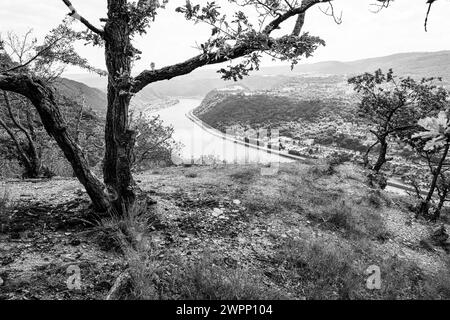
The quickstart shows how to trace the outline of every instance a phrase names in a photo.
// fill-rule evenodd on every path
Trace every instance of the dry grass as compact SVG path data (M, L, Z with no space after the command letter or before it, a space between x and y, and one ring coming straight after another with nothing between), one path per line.
M228 175L232 180L237 182L238 183L244 184L252 182L255 178L256 176L260 174L260 169L254 166L250 166L235 170L232 174Z
M147 217L152 214L148 208L141 204L136 204L126 217L111 216L111 218L102 220L101 226L96 229L102 236L101 242L108 242L111 248L123 254L128 264L128 271L131 277L131 287L129 291L120 293L122 299L154 300L159 299L238 300L278 299L282 296L277 292L263 285L262 276L243 268L230 269L219 265L210 253L206 252L193 261L182 261L176 255L168 256L164 260L160 258L160 254L151 241L149 235L149 225L138 217Z
M201 300L272 299L291 297L313 299L439 299L450 298L450 281L446 275L431 273L414 263L424 254L417 250L417 260L397 257L398 248L413 250L402 246L401 242L388 233L386 213L400 215L408 214L406 208L389 197L386 193L368 188L361 177L344 166L344 174L339 165L331 175L326 168L294 164L281 166L278 175L268 177L259 175L259 168L255 166L217 170L201 168L187 171L180 181L175 174L169 175L163 173L160 180L194 192L190 185L208 187L198 189L192 197L212 202L242 200L242 214L233 218L239 220L237 234L245 239L244 245L255 240L255 245L263 243L264 264L260 264L252 255L236 257L240 262L233 266L225 264L223 252L219 250L209 253L205 244L187 254L192 249L190 245L181 250L178 246L157 247L149 239L148 221L141 217L155 219L154 213L143 206L139 206L125 219L109 219L103 224L111 243L115 241L127 260L132 281L132 289L126 297L136 299L197 299ZM204 228L199 228L205 218L210 219L211 206L195 206L195 219L185 215L190 206L182 206L183 214L177 217L179 231L170 229L169 233L183 232L183 239L188 232L191 240L217 239L221 248L234 243L232 239L225 239L215 231L211 234ZM382 289L373 291L366 289L366 270L369 265L378 265L382 273ZM270 239L261 229L253 238L247 234L255 221L260 229L270 224L272 234L281 231ZM175 193L167 195L167 201L172 197L190 200L187 194L180 195ZM224 224L228 235L233 231L233 219ZM283 235L295 228L296 237ZM188 220L193 227L186 228ZM238 208L228 203L231 209ZM234 245L227 249L235 250Z
M402 260L395 256L382 260L371 254L370 250L363 252L354 249L341 247L316 241L309 243L305 241L295 241L289 240L281 245L275 258L280 275L284 272L283 278L289 279L289 286L295 285L302 293L306 299L380 299L384 300L401 299L450 299L450 281L447 275L442 274L434 275L427 275L413 262ZM361 256L369 256L372 261L377 261L381 271L381 290L368 290L365 285L366 278L365 267L355 262L364 258Z
M174 274L175 279L174 283L176 291L181 299L196 300L248 300L279 299L284 297L281 294L263 284L263 276L257 272L251 271L241 267L233 269L223 267L219 265L209 253L204 253L197 261L180 265Z
M289 240L281 245L275 258L280 268L286 270L289 275L290 282L298 288L306 299L350 299L351 291L358 279L358 275L351 266L352 258L352 254L343 249L316 242L311 243Z
M197 178L198 176L199 175L195 172L189 172L185 174L186 177L191 178Z
M379 240L386 240L389 236L383 219L380 214L378 204L374 206L361 204L358 204L354 201L352 201L346 197L340 197L339 199L326 201L328 202L321 206L311 207L308 211L308 216L313 219L323 223L329 228L339 230L350 236L364 236Z

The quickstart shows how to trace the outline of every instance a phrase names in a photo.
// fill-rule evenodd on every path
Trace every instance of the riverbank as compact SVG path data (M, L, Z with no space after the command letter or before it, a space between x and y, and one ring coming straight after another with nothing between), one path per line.
M244 146L246 148L265 152L269 154L274 154L279 156L285 158L289 159L293 161L299 161L303 163L309 163L307 164L317 163L320 159L305 156L303 157L291 154L286 151L275 150L250 143L248 143L233 136L225 134L217 129L204 122L193 114L193 110L190 110L186 115L187 118L200 127L205 131L219 138ZM406 185L397 178L389 178L387 182L387 189L388 191L404 195L408 195L408 192L415 194L415 190L410 186Z
M162 110L153 115L159 115L166 125L171 125L174 129L173 139L182 145L179 152L179 157L186 163L190 163L195 160L208 159L218 162L236 163L240 164L259 163L268 163L289 162L294 160L288 158L279 156L273 152L269 153L264 150L257 150L241 144L235 143L221 136L214 134L205 127L197 124L189 119L186 115L196 108L201 102L201 100L193 99L180 99L180 103L172 107Z

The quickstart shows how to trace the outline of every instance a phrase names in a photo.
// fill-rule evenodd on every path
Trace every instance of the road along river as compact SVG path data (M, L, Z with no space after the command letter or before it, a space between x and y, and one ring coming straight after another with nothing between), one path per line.
M179 103L168 108L160 110L150 115L159 115L166 125L172 125L174 129L174 140L181 143L181 149L178 156L173 157L176 163L209 163L214 161L221 162L243 164L257 163L266 164L273 164L297 161L304 161L311 162L311 159L296 156L277 151L246 144L211 127L204 123L192 114L192 111L201 104L201 99L179 99ZM408 191L414 191L412 188L395 179L389 179L387 191L404 194Z
M192 159L199 161L207 162L213 158L217 161L221 162L242 164L257 163L269 163L292 162L296 160L285 156L281 156L276 150L270 150L247 145L242 142L235 142L232 137L227 136L219 131L204 124L190 112L201 104L201 100L193 99L180 99L178 104L151 114L153 115L158 114L166 125L172 125L174 129L174 140L182 144L180 155L184 163L191 163Z

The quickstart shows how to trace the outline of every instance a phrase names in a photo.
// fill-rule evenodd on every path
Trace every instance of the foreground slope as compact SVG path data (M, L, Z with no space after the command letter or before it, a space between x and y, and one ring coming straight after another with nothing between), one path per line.
M310 299L450 298L448 253L429 239L436 226L414 219L410 209L412 200L367 187L363 172L352 164L333 167L327 165L283 164L275 176L262 176L258 166L173 167L139 174L136 178L142 190L159 202L155 205L142 206L134 217L142 223L121 221L120 233L113 227L114 217L104 220L101 225L91 226L82 215L87 209L86 197L75 180L60 180L38 183L10 181L6 185L15 208L1 215L3 226L0 239L2 258L0 274L5 283L0 288L1 298L75 298L104 297L116 278L123 270L128 269L132 276L133 290L126 295L139 298L166 299L246 299L269 298ZM80 292L69 291L65 285L66 269L69 264L78 264L85 279ZM382 290L366 289L366 269L372 265L380 266L382 276ZM114 245L125 235L130 246Z

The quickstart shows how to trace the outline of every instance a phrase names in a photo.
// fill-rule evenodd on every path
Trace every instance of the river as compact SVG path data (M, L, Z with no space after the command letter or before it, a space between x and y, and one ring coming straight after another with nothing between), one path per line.
M179 99L179 103L173 106L154 112L149 116L159 115L166 125L171 125L174 129L173 139L181 144L178 156L174 156L174 162L178 164L195 162L198 163L204 163L221 162L243 164L258 163L265 164L272 163L293 162L295 160L252 147L250 147L225 139L219 131L207 128L193 121L188 117L188 113L200 105L201 99ZM405 195L407 190L411 191L410 187L405 185L397 180L389 179L387 191Z
M179 99L179 103L173 106L157 111L151 115L158 114L166 125L172 125L174 129L173 139L182 144L179 154L180 160L184 163L194 160L207 162L213 159L220 162L235 163L239 164L260 163L291 162L295 160L287 158L262 150L235 143L222 137L219 131L213 131L198 124L188 118L187 114L201 104L201 100L197 99Z

